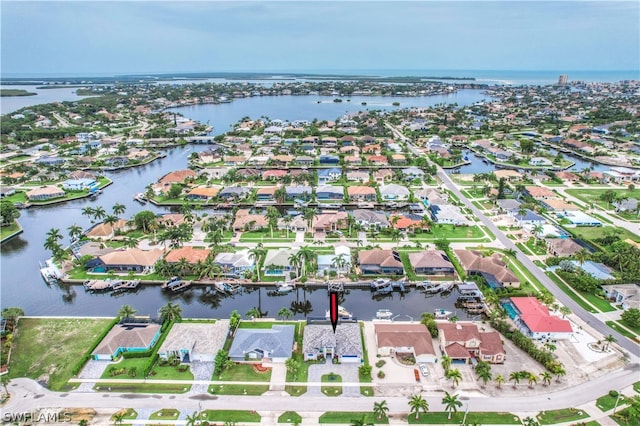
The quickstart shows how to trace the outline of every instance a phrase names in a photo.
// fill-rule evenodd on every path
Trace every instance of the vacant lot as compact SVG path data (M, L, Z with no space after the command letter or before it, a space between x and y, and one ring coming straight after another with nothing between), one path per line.
M38 319L24 318L19 320L18 327L13 346L9 368L10 377L27 377L47 381L50 389L61 391L71 376L71 372L76 364L91 347L97 337L102 333L112 320L108 319L75 319L71 318L51 319Z

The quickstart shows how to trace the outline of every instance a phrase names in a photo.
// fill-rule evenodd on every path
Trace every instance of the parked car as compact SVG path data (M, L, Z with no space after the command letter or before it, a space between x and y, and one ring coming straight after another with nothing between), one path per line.
M423 364L419 364L419 369L423 376L428 376L429 374L427 366Z
M417 382L420 382L420 374L418 369L414 369L414 375Z

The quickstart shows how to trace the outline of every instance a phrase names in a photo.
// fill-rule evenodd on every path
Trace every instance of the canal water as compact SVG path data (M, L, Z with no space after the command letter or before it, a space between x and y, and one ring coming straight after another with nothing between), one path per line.
M46 232L52 228L58 228L64 236L63 245L68 245L67 228L75 223L86 229L91 226L90 220L81 214L82 208L89 206L103 206L108 212L116 202L128 207L124 216L132 217L141 210L149 209L157 213L169 211L148 204L143 206L133 200L133 195L144 191L145 187L170 171L186 168L190 153L207 149L206 144L169 149L166 157L141 167L105 173L114 183L103 190L96 200L84 199L51 206L22 210L19 221L24 229L23 233L0 246L0 307L21 306L28 315L114 315L122 304L131 304L142 314L154 315L168 300L174 300L182 304L184 316L203 317L225 317L235 308L242 314L260 303L261 309L275 316L280 308L289 306L298 298L309 301L314 309L306 315L323 316L327 305L326 290L298 291L287 296L268 297L265 289L222 299L203 289L194 289L177 296L164 294L157 286L142 289L137 293L114 297L107 294L100 295L85 293L82 287L48 287L39 275L38 264L51 254L43 248ZM346 112L358 111L363 108L394 109L390 102L400 102L400 107L435 105L439 103L456 103L462 107L486 98L479 90L465 90L456 94L444 96L396 98L370 97L352 97L350 102L335 103L325 97L303 96L260 97L236 100L228 104L191 106L176 109L186 116L214 126L213 134L222 134L242 117L258 118L265 115L273 119L335 119ZM418 318L421 313L439 308L454 311L455 293L443 298L438 297L426 298L421 292L411 292L402 298L396 293L392 298L374 302L368 290L352 290L344 303L345 308L360 318L372 318L378 309L385 308L393 312ZM490 170L489 166L473 158L473 172L479 173ZM362 106L360 102L367 102L367 106ZM465 318L460 311L457 316Z

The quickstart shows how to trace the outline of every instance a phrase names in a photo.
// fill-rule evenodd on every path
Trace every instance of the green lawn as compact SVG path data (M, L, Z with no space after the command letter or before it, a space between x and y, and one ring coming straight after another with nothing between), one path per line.
M162 409L160 410L155 412L150 415L149 418L151 420L177 420L178 417L180 413L181 412L175 409Z
M165 384L144 382L136 383L111 383L107 382L105 383L101 383L94 386L94 390L101 392L128 393L164 393L168 394L175 393L184 393L190 391L191 385L189 384Z
M584 309L589 312L594 313L599 313L599 311L591 306L582 298L575 293L553 272L549 271L550 272L545 272L548 277L566 294L577 303Z
M541 425L552 425L581 419L589 417L587 413L581 410L577 410L572 408L566 408L568 409L563 409L547 411L543 411L536 416Z
M598 198L610 189L599 189L581 188L579 189L567 189L566 192L571 195L589 204L596 204L602 208L608 210L612 207ZM623 194L631 198L640 198L640 187L633 190L625 189L612 189L618 194Z
M2 240L18 231L20 228L17 223L15 221L11 224L6 226L2 226L0 229L0 240Z
M605 412L610 410L614 408L616 401L618 397L613 397L608 394L599 397L596 401L596 405L601 411ZM625 399L624 395L621 395L619 400L618 405L619 406L624 403Z
M269 390L269 385L257 385L226 384L222 385L209 385L208 392L212 394L223 395L245 395L258 396L263 394Z
M633 326L621 320L617 321L616 322L621 325L631 330L637 334L638 335L640 335L640 326Z
M262 382L269 383L271 376L271 369L265 372L259 372L255 370L251 364L236 364L230 369L225 369L220 376L213 375L212 380L217 381L239 381Z
M322 385L321 390L324 394L331 397L338 396L342 395L342 386L332 385ZM333 374L321 375L321 382L333 384L342 382L342 379L340 375Z
M618 235L622 241L623 240L630 239L637 242L640 242L640 236L634 234L623 228L620 228L608 226L602 226L600 227L582 227L570 228L570 231L578 237L578 238L591 241L601 238L606 235L606 230L617 229L619 233Z
M64 390L66 384L71 377L72 371L78 362L91 348L97 338L102 334L112 321L111 319L83 319L67 318L55 319L51 318L43 319L23 318L19 320L17 331L14 335L14 340L9 369L11 378L22 377L37 379L44 375L49 375L49 389L56 391Z
M633 387L636 393L640 393L640 380L639 382L635 382L633 385Z
M319 418L319 423L347 424L351 424L353 420L357 420L361 419L364 414L369 422L373 422L377 424L387 424L390 422L386 416L379 420L377 418L373 412L352 412L330 411L322 414Z
M300 423L302 422L302 418L297 412L293 411L287 411L278 417L278 423Z
M470 239L482 239L481 241L485 240L483 231L477 226L461 226L457 227L453 225L449 225L445 224L441 225L435 224L432 228L432 232L428 233L419 233L409 237L410 241L434 241L441 238L445 238L451 241L461 240L462 241Z
M636 336L635 334L628 331L624 328L620 327L617 322L618 321L605 321L606 324L613 329L619 332L630 339L634 339Z
M466 418L466 424L510 424L521 425L519 417L511 413L497 412L469 412ZM408 419L408 424L453 424L457 425L461 423L464 418L464 411L458 411L457 413L453 413L448 421L448 413L444 412L429 412L426 414L420 413L419 418L415 420L415 414L409 414Z
M261 420L261 416L254 411L244 410L205 410L201 416L201 420L228 422L246 422L259 423Z
M258 241L271 242L292 242L295 240L296 234L290 231L288 238L286 231L274 230L272 238L271 234L268 230L267 232L253 231L243 232L240 236L240 242L254 242Z
M305 324L302 322L298 322L296 326L295 337L297 346L297 350L293 352L293 358L299 363L299 368L295 375L293 372L287 371L286 378L286 382L299 382L306 383L308 379L308 369L312 362L305 362L302 352L303 331ZM307 392L307 385L294 386L296 385L285 385L285 391L292 396L299 396Z
M138 414L134 409L130 408L128 409L124 409L120 410L112 415L110 420L114 421L116 415L121 414L123 415L123 419L128 419L126 420L132 419L136 419L138 415Z
M619 425L624 426L638 426L638 421L636 420L627 421L623 419L623 415L627 412L628 408L618 411L615 416L608 416L612 419Z

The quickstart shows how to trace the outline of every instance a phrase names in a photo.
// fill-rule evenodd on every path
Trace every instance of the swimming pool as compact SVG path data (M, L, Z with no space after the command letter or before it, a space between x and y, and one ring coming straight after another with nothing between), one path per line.
M503 308L504 308L511 319L514 319L518 314L515 308L511 302L507 302L502 304Z

